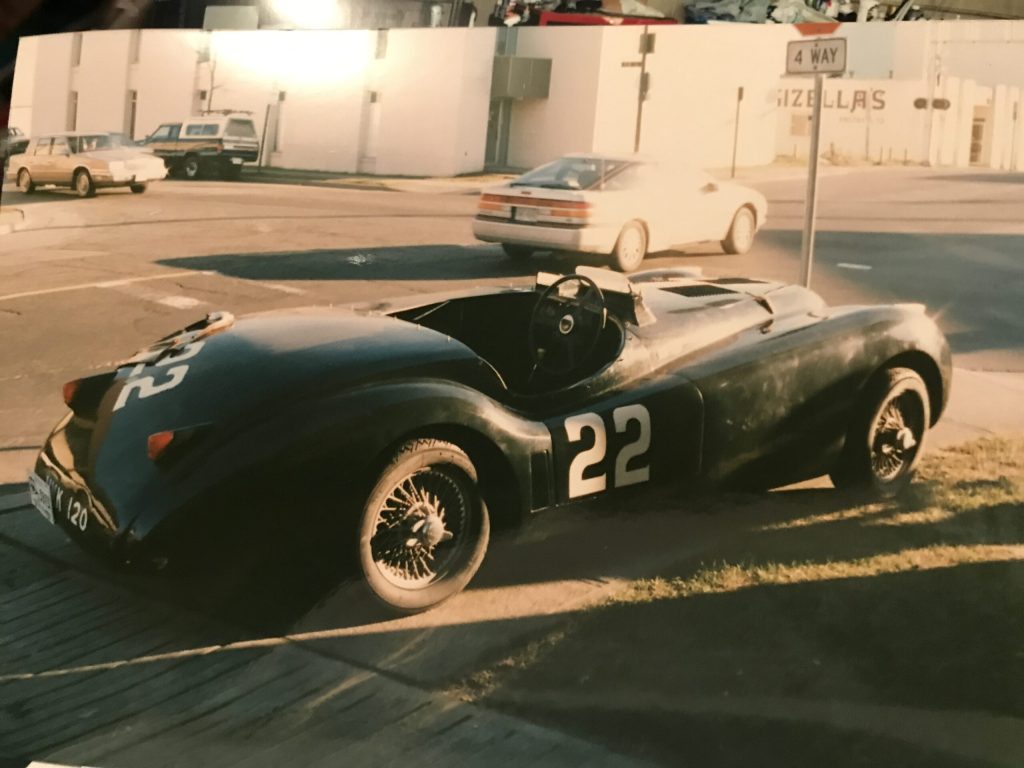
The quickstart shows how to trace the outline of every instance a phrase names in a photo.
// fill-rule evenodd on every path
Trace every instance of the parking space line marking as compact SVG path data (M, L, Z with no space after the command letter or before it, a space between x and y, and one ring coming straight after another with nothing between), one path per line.
M286 285L262 282L263 283L258 283L263 287L274 290L280 291L285 293L297 295L306 293L304 290L296 287Z
M836 267L855 270L861 270L868 271L872 269L872 267L868 265L849 263L838 263Z
M66 292L94 288L108 288L148 281L167 279L178 279L192 276L209 275L216 274L212 271L184 271L172 273L138 277L73 285L4 295L0 295L0 301Z

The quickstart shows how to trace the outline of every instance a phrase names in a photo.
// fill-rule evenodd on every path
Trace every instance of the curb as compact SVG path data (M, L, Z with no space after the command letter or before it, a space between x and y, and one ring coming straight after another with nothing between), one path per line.
M24 225L25 216L23 211L19 208L4 207L0 212L0 235L5 234L9 234L22 228Z

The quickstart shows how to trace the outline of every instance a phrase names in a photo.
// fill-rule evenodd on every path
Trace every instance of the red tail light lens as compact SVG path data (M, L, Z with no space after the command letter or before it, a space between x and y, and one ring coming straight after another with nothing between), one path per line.
M70 408L72 404L74 397L78 390L82 382L80 379L67 382L63 385L62 392L65 404Z
M153 461L157 461L174 440L176 434L172 431L162 431L149 436L147 443L147 451L149 459Z

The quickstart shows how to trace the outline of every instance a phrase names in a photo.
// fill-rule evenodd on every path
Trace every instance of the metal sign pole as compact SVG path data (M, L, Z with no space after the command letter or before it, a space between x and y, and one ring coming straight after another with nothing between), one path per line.
M823 75L817 72L815 79L808 174L802 247L801 284L809 288L811 276L814 251L815 221L817 202L817 179L823 84Z

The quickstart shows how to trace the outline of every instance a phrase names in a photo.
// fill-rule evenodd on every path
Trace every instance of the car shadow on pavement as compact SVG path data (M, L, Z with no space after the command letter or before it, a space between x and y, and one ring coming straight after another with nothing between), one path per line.
M314 280L333 281L356 280L404 280L411 281L458 280L535 275L539 270L570 271L578 264L593 260L573 254L543 252L524 262L511 261L494 245L475 245L438 244L402 246L257 253L223 254L164 259L157 262L167 267L216 272L230 277L261 281Z

